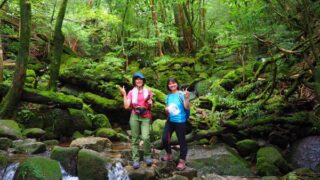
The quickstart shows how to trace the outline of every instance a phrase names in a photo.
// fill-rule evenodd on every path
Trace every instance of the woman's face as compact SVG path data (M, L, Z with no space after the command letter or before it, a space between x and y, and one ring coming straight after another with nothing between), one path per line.
M168 86L170 90L170 91L174 91L178 90L178 84L176 82L170 81L169 80Z
M142 87L143 85L143 79L139 78L135 79L135 85L138 87Z

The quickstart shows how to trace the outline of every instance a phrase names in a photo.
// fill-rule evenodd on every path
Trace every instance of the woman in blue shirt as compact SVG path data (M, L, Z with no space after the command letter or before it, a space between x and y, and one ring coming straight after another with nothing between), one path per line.
M176 133L180 147L180 158L177 167L178 170L184 170L186 167L187 145L185 137L186 131L186 110L190 108L190 105L188 99L188 93L187 89L183 91L179 91L179 85L178 81L174 78L169 78L167 82L167 88L170 92L166 98L166 112L168 115L168 119L165 125L164 132L163 130L162 140L164 147L166 151L166 155L161 159L164 161L169 161L173 160L171 150L170 139L173 132L177 132Z

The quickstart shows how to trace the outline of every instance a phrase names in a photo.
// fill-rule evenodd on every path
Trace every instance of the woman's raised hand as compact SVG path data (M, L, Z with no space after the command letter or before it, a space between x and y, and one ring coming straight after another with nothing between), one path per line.
M184 96L185 97L183 98L188 99L189 91L188 93L188 88L186 88L183 90Z
M125 96L126 95L126 91L124 86L122 87L118 86L119 89L122 95Z

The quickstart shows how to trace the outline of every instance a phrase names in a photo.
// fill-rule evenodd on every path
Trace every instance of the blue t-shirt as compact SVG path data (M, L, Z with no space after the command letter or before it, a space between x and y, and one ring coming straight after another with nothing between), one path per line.
M184 101L184 95L179 91L175 92L177 93L172 94L168 94L166 98L166 104L168 108L169 114L169 120L172 122L178 123L182 123L186 122L186 114L183 103Z

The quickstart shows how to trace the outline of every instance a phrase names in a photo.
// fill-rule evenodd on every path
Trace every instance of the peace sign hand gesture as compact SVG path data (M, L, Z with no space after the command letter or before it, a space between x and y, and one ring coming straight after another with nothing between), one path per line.
M121 88L119 85L118 87L120 91L123 96L126 96L126 91L124 86Z

